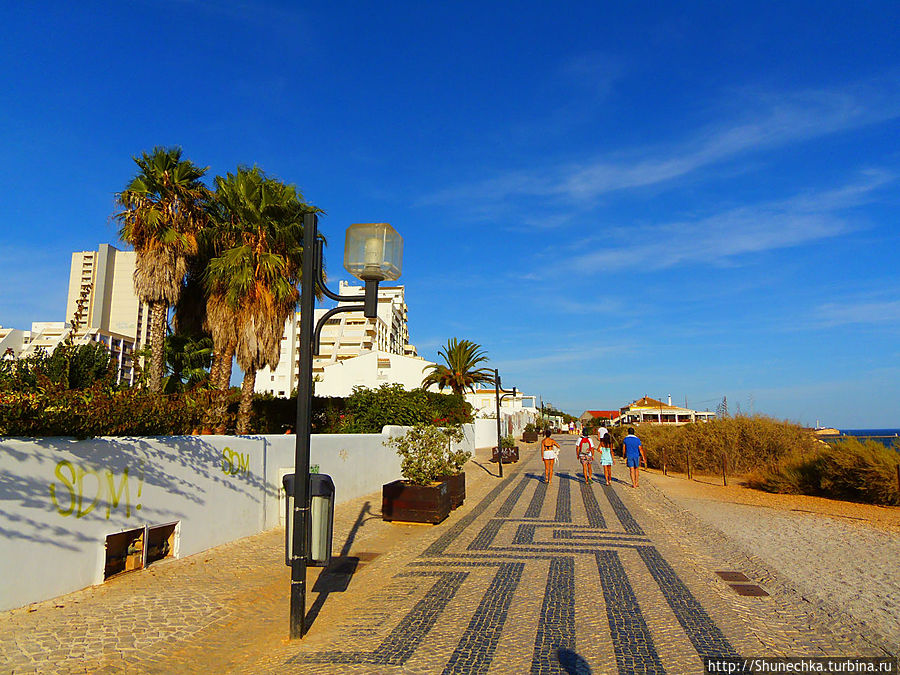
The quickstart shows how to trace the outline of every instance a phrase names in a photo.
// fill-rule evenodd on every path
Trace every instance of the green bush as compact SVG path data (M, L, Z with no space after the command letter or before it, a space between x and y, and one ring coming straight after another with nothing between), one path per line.
M419 388L408 392L399 384L384 384L377 389L356 387L346 401L344 433L380 433L385 425L413 426L419 424L437 424L443 426L454 426L472 421L471 406L459 395L429 392Z
M295 430L297 419L297 400L296 395L289 398L279 398L269 394L259 394L254 397L251 420L251 427L255 433L266 434L282 434ZM344 433L346 399L339 397L321 397L313 396L311 408L311 423L312 433Z
M51 355L40 349L26 358L5 357L0 360L0 391L28 393L70 389L86 389L99 381L111 387L115 380L115 373L108 349L103 344L93 343L74 345L70 341L57 345Z
M458 474L471 455L465 450L452 451L452 442L459 442L464 437L459 427L440 428L429 424L416 424L401 436L393 437L384 442L385 446L394 448L401 458L401 474L409 483L417 485L427 485L444 476Z
M900 463L900 454L897 447L888 448L878 442L869 440L864 442L851 438L827 444L820 442L812 452L792 452L781 458L775 465L756 472L749 477L748 486L772 492L815 495L832 498L900 506L900 490L897 483L897 468Z

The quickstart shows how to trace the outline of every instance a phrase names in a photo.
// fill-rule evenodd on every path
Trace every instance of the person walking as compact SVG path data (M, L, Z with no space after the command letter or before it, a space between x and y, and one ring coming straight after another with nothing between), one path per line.
M629 427L628 433L623 442L623 455L626 460L626 464L629 469L633 487L637 489L639 480L639 469L642 462L646 467L646 457L640 439L635 435L635 431L633 427Z
M552 480L554 463L558 456L560 446L555 440L551 438L551 432L549 429L545 431L545 438L541 441L542 457L545 466L544 483L549 485Z
M613 459L611 435L607 433L601 436L600 442L599 459L599 463L603 469L605 480L607 486L611 485Z
M592 477L592 465L594 457L594 446L587 429L583 429L580 439L576 445L576 457L582 464L585 484L590 484Z

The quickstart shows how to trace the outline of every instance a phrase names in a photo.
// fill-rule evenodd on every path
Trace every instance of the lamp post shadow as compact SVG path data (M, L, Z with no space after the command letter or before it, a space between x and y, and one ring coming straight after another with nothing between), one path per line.
M307 629L312 625L331 593L346 591L354 574L362 561L360 557L349 555L351 548L360 529L366 520L377 517L372 513L370 501L366 501L348 533L339 555L333 558L327 567L322 570L312 588L313 592L318 593L316 599L310 607L305 618Z

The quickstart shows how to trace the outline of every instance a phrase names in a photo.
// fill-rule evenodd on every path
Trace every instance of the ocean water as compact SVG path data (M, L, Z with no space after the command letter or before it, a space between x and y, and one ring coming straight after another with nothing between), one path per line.
M900 429L895 428L891 429L839 429L842 436L852 436L864 440L868 439L877 441L888 447L890 447L896 443L900 443Z

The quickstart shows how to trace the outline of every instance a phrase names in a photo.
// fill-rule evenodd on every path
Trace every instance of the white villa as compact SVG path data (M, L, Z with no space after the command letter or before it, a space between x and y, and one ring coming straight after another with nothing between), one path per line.
M433 364L419 356L407 356L380 351L368 351L354 357L338 360L324 365L315 384L315 394L319 396L336 396L345 397L350 395L354 387L359 386L375 389L385 384L400 383L406 391L420 387L428 366Z
M707 411L698 411L687 408L672 405L670 395L667 403L645 396L621 408L616 424L621 425L650 423L667 424L685 424L700 421L705 422L715 418L715 413Z
M523 431L526 424L536 422L540 415L540 409L537 404L536 396L526 395L518 391L515 396L509 395L502 399L500 404L501 424L504 429L504 433L518 435ZM496 397L496 390L492 388L478 388L465 394L465 400L473 406L476 419L496 419L497 414Z

